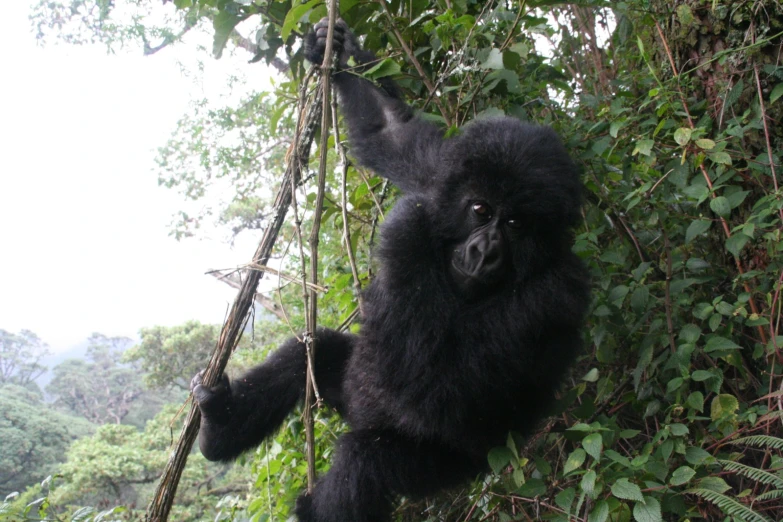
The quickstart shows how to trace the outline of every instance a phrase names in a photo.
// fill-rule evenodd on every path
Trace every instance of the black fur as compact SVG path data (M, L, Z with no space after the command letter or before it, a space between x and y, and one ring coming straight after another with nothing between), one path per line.
M526 435L546 413L564 373L580 349L580 327L590 295L586 270L570 249L569 229L579 217L581 187L575 167L553 130L503 118L474 122L456 137L444 139L440 130L415 116L388 81L379 88L351 72L337 72L334 78L350 134L352 154L363 164L395 182L405 192L383 225L378 255L382 269L363 295L363 323L359 336L319 329L315 369L321 395L347 419L353 431L340 437L331 470L319 480L312 496L301 495L296 510L301 522L387 521L396 496L423 497L470 478L487 468L486 454L491 447L503 444L510 429ZM235 381L207 390L196 375L192 388L203 412L199 446L207 459L230 460L272 434L305 393L305 347L291 339L264 362ZM350 55L361 65L371 60L341 21L334 37L341 69L346 69ZM308 38L306 50L309 60L320 64L327 25L322 21Z

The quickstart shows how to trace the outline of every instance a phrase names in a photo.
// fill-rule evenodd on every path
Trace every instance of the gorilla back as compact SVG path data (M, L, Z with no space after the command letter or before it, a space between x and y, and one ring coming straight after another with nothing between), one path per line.
M357 160L396 183L404 192L381 228L380 272L363 294L363 320L359 336L319 329L314 373L323 398L347 419L352 431L341 436L331 469L317 483L312 495L301 494L295 511L302 522L388 521L395 496L422 497L470 478L485 469L488 449L503 443L510 429L526 435L545 414L565 373L581 347L581 324L590 297L586 270L570 249L570 231L579 216L581 188L576 169L554 131L505 118L476 121L456 137L445 139L438 128L415 117L390 81L377 87L347 68L351 56L361 67L375 58L362 50L342 20L334 31L339 64L334 80L349 131L351 151ZM227 460L256 445L276 429L305 393L305 347L293 338L241 378L207 389L196 375L191 386L202 412L200 447L207 459ZM306 54L316 64L322 59L327 27L323 19L307 39Z

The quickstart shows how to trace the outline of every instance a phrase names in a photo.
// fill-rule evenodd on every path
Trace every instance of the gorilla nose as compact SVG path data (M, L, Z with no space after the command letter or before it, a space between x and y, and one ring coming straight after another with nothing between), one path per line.
M467 246L465 254L464 263L466 270L475 277L485 279L501 269L505 260L505 256L502 237L499 232L494 230L485 234L481 234L473 238Z

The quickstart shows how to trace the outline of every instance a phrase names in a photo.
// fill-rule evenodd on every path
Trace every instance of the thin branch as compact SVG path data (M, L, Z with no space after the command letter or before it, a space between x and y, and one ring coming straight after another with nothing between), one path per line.
M316 201L310 238L310 281L314 286L318 282L318 250L321 219L323 210L330 117L331 74L333 63L333 48L334 28L339 8L336 0L330 0L328 11L329 17L326 42L321 72L322 109L321 114L321 138L319 148L319 169ZM307 325L309 335L306 343L308 368L304 409L304 418L307 446L307 493L312 494L315 482L315 443L312 408L313 404L313 394L320 402L314 371L314 358L316 349L317 307L317 297L315 291L310 287L309 305Z

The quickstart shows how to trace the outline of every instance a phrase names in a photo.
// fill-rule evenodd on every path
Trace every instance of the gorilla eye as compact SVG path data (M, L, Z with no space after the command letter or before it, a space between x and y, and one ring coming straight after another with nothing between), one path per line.
M518 218L512 218L507 221L507 225L509 228L516 229L521 229L523 225L522 220Z
M491 217L491 209L488 204L483 203L479 202L473 204L472 209L474 213L481 217L486 218Z

